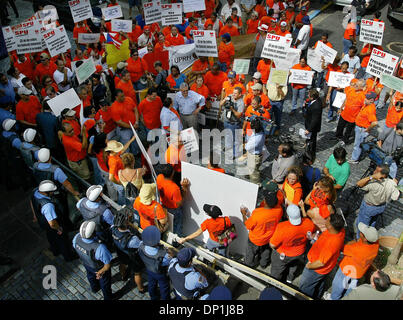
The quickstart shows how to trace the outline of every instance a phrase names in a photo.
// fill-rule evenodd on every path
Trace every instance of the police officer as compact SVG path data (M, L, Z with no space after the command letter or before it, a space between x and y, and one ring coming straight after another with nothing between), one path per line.
M100 239L105 243L111 240L110 226L112 228L113 224L114 217L111 211L101 197L103 189L102 185L92 185L87 189L86 193L86 197L80 199L76 205L77 209L81 212L82 216L85 221L94 221L96 224L96 236Z
M191 248L184 248L180 250L175 258L171 260L168 270L169 277L175 290L174 290L177 300L190 300L202 298L201 293L202 290L208 287L208 283L206 278L201 272L196 270L192 264L192 260L196 253L195 249Z
M33 171L33 167L34 161L35 163L38 158L38 152L40 148L32 143L34 140L36 136L37 131L35 129L29 128L24 131L23 136L24 142L21 143L20 149L21 155L28 168Z
M161 234L156 226L149 226L143 230L142 237L142 242L139 248L139 254L146 267L148 283L148 290L151 300L170 300L170 290L169 279L167 275L167 268L172 258L173 253L167 253L167 250L160 244ZM158 296L157 289L158 284L160 291L160 297Z
M46 231L46 235L52 252L55 257L61 253L66 261L70 261L76 259L76 256L72 250L69 241L67 233L59 220L59 211L60 206L57 201L52 197L54 192L57 190L55 183L49 180L44 180L39 185L39 187L34 189L31 199L31 206L34 216L34 220L36 220L41 228Z
M94 221L84 221L81 225L79 233L73 238L73 246L81 260L87 272L87 278L90 284L92 291L95 293L101 289L105 300L112 300L113 296L111 286L111 265L112 255L105 245L99 242L95 237L95 231L96 225Z
M134 280L140 293L144 295L145 291L142 283L141 272L144 268L144 264L139 256L138 251L141 241L139 237L137 236L133 225L128 220L128 215L124 212L118 212L114 219L114 225L112 228L112 238L117 249L117 253L120 261L119 267L123 282L127 279L132 270L134 273Z

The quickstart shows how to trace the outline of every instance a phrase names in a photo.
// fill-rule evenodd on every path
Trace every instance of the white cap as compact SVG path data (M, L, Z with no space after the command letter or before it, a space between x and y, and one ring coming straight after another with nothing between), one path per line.
M287 22L286 21L282 21L280 24L280 26L287 26Z
M94 221L85 221L81 224L80 229L80 235L83 239L87 239L91 237L95 229L96 225Z
M45 163L43 162L47 162L50 158L50 150L46 148L41 148L38 152L38 159L39 161Z
M57 187L53 181L49 180L44 180L39 184L39 188L38 188L40 192L49 192L56 191L57 189Z
M16 122L16 120L12 119L5 119L2 124L2 126L5 131L9 131L14 125Z
M361 222L358 225L358 230L365 236L366 240L372 243L375 243L377 240L378 242L378 232L375 227L368 226Z
M261 79L261 73L259 72L255 72L253 76L253 78L257 79Z
M103 190L103 187L100 185L92 185L87 189L86 194L87 198L91 201L94 201L99 197Z
M29 128L25 130L23 134L23 137L26 142L32 142L34 139L36 135L36 130L31 128Z
M298 206L294 204L292 204L288 206L286 211L289 219L289 222L293 225L300 225L301 223L301 217L300 210Z

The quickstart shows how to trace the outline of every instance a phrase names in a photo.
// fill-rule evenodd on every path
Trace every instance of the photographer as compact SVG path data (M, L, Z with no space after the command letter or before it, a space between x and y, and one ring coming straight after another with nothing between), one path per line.
M244 136L246 132L246 141L250 137L252 133L250 129L251 129L250 120L249 118L253 118L253 116L261 117L264 120L270 120L271 118L270 114L267 109L263 108L261 104L262 100L259 96L254 96L249 107L247 107L245 114L245 120L243 124L243 130Z
M225 99L221 100L220 107L224 106L224 129L228 129L231 130L232 136L226 131L225 138L225 149L228 153L231 147L232 157L237 158L241 156L242 152L241 146L242 142L242 137L237 130L241 129L241 121L240 119L245 109L244 101L243 100L242 89L239 87L235 87L233 93Z

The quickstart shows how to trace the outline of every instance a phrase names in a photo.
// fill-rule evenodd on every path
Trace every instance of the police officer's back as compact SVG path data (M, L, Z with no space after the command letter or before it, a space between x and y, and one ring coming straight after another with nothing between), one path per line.
M23 135L24 143L23 141L20 147L20 149L21 155L25 163L30 170L33 170L33 165L36 161L38 159L37 155L40 148L34 144L33 143L34 140L36 136L36 130L31 128L29 128L24 131Z

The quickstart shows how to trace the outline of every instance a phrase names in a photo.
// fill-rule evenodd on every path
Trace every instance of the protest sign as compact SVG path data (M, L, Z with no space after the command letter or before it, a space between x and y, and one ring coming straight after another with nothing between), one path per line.
M287 61L287 53L290 47L292 39L286 37L280 36L274 34L268 33L262 50L261 56L262 58L275 59L279 61Z
M117 6L113 6L100 9L102 10L102 14L104 17L105 21L106 21L123 17L123 14L120 5L115 5Z
M337 90L335 98L333 102L333 106L337 108L341 108L346 98L346 94L338 91Z
M248 74L249 67L250 63L250 59L234 59L233 68L234 71L238 74Z
M158 23L161 22L162 11L160 2L158 1L151 1L153 2L144 3L143 5L145 21L146 25L150 25L154 23Z
M321 57L316 54L316 51L310 48L308 48L307 57L307 64L314 70L318 72L322 72L323 71L322 66L322 62Z
M76 68L75 72L77 79L79 83L80 84L89 78L96 70L96 68L93 60L92 57L89 59L88 59L81 65L77 68Z
M66 52L67 50L71 48L71 45L65 29L64 26L61 26L56 29L51 30L44 33L43 36L46 45L52 58L53 57L62 53Z
M183 12L186 13L191 12L204 11L206 10L205 1L201 0L183 0Z
M79 33L78 36L78 43L83 44L98 43L100 39L100 33Z
M297 69L290 69L291 74L289 78L289 82L295 84L300 84L311 85L312 83L313 78L314 74L314 71L301 70Z
M74 23L76 23L90 18L93 17L93 14L90 1L88 0L71 0L73 1L68 1Z
M394 76L383 74L382 74L380 78L380 83L385 86L392 89L397 91L401 93L403 93L403 80Z
M203 126L207 125L206 124L206 115L203 113L199 112L198 115L198 123Z
M289 48L287 53L286 60L277 60L275 59L273 60L277 69L286 70L290 69L295 65L299 63L301 53L301 49Z
M331 71L329 75L329 79L328 84L329 87L344 88L350 86L350 83L353 78L354 80L354 74L338 72Z
M187 68L193 64L196 59L195 54L194 56L195 50L195 45L193 44L188 44L186 45L182 45L178 46L170 47L167 48L169 52L169 66L176 65L179 67L180 72L182 72Z
M35 20L25 21L19 24L11 26L11 29L15 32L17 30L27 30L31 28L36 29L34 28L38 29L38 27L36 19Z
M180 136L184 146L186 153L191 153L199 150L198 141L193 127L190 127L180 132Z
M383 22L364 19L361 20L360 31L360 41L363 42L378 45L382 45L382 41L385 28L385 23Z
M219 111L219 103L221 102L214 97L211 97L211 108L205 110L206 118L208 119L212 119L217 120L217 118ZM219 119L220 121L222 120L220 119Z
M195 47L195 51L197 56L218 57L218 53L217 46L215 31L209 30L193 30L193 36Z
M183 20L182 19L182 4L180 3L174 3L172 4L161 4L161 12L162 10L161 16L161 20L162 26L181 24L182 24Z
M71 88L63 93L49 100L48 101L49 106L55 115L55 116L59 116L62 110L66 108L71 109L81 104L81 101L77 94L73 88Z
M39 29L35 29L29 28L31 29L23 30L15 30L14 34L15 34L16 43L17 49L17 54L21 54L30 53L40 52L43 50L42 41L42 36Z
M145 54L146 55L148 52L148 51L147 47L145 47L138 50L138 56L141 58L143 58Z
M332 64L333 63L335 58L337 55L337 51L331 48L325 44L321 41L318 41L317 48L316 46L315 52L317 56L321 59L323 56L326 63L328 63Z
M366 72L376 77L380 77L383 74L392 75L394 71L399 60L398 57L378 49L373 48L367 67Z
M112 19L111 22L111 28L113 32L124 32L128 33L132 32L132 20L126 20L116 19Z
M287 84L288 77L289 73L289 70L271 69L268 82L278 84L282 86L286 86Z
M6 48L9 53L17 49L17 41L11 28L7 26L2 28L3 35L6 46Z

